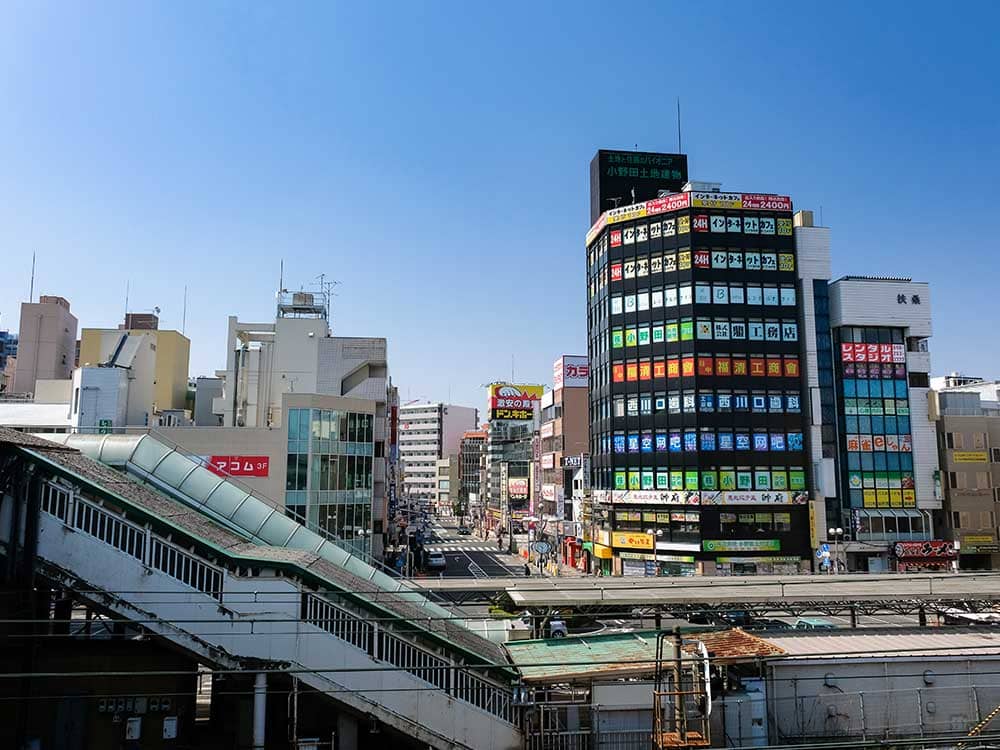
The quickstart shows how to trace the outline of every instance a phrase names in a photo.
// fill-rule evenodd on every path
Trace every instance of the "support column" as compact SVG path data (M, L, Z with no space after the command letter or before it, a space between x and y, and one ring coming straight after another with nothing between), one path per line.
M359 730L358 721L352 716L346 713L342 712L337 716L337 726L338 746L339 750L358 750L359 744Z
M255 674L254 691L253 722L253 750L265 750L266 722L267 674L263 672Z

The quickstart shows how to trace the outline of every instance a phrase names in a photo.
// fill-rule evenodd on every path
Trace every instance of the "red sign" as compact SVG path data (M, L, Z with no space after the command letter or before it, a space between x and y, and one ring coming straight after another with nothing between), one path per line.
M650 216L689 207L689 193L678 193L647 201L645 204L646 210L646 215Z
M610 278L612 282L617 282L622 281L622 272L623 268L621 263L616 263L610 265Z
M921 542L897 542L894 546L894 553L897 558L943 558L954 559L956 554L953 542L941 540L933 540Z
M220 476L245 477L267 477L269 473L269 456L209 456L207 468Z
M743 209L771 210L778 211L792 211L791 197L785 196L759 194L741 194Z
M611 247L618 247L622 245L622 234L621 230L612 230L610 233L610 241Z
M843 362L854 362L854 347L852 343L841 343L841 354Z
M695 232L709 232L709 216L701 214L703 215L696 215L692 217L692 227Z
M710 268L711 264L711 253L707 250L699 250L694 252L693 259L694 266L698 268Z

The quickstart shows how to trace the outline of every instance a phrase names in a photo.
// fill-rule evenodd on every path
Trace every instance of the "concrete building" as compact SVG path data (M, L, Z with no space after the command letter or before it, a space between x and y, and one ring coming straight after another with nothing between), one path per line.
M6 392L8 389L12 390L13 382L13 374L16 367L16 359L18 347L18 337L16 333L13 334L8 331L4 330L0 332L0 393Z
M110 362L121 362L122 353L142 342L141 348L151 359L151 377L148 381L151 391L142 397L141 411L147 412L149 419L163 411L186 409L190 352L190 340L178 331L140 328L132 329L107 329L84 328L81 332L80 361L81 368L105 366ZM148 420L144 421L134 412L129 412L129 424L140 425L152 423Z
M192 418L195 426L223 426L223 416L214 412L215 399L221 399L223 392L223 379L216 377L197 377L194 382L194 408Z
M563 355L553 363L553 388L542 396L539 433L540 443L540 505L534 513L572 522L572 475L580 466L580 457L589 451L589 425L587 384L589 368L587 357Z
M331 336L328 321L328 301L325 293L281 292L273 323L246 323L230 315L227 336L227 369L216 373L222 384L221 394L214 397L212 410L223 426L201 430L173 430L168 434L187 451L240 468L237 476L248 481L265 480L262 491L293 514L338 539L360 555L381 557L387 525L387 459L390 419L388 400L391 389L387 366L387 346L385 338ZM219 387L208 380L202 386L205 398ZM195 385L196 417L200 399ZM231 444L229 434L240 436Z
M70 303L62 297L42 295L37 303L30 302L21 304L18 344L18 360L12 392L23 393L33 392L36 380L43 379L69 380L73 371L78 320L70 311Z
M937 531L948 541L961 569L974 570L1000 570L1000 541L997 522L1000 497L1000 413L996 408L996 383L986 383L981 380L931 391L931 414L936 417L937 439L940 468L938 483L944 496L942 508L935 515Z
M479 508L481 496L481 478L485 463L485 450L488 432L484 430L473 430L464 432L460 443L460 483L459 498L468 513L472 513L474 508Z
M399 410L399 440L400 458L403 468L404 491L412 500L432 502L437 496L436 461L449 455L460 453L462 435L469 430L474 430L478 423L478 409L437 402L433 403L410 403L402 405Z
M458 492L461 480L460 476L461 468L459 454L452 454L436 461L436 469L435 506L438 516L450 516L455 515L462 516L461 512L455 513L454 508L458 503Z
M687 183L681 192L603 212L586 236L590 439L595 502L602 505L612 547L593 545L606 573L623 574L627 567L655 574L695 573L724 575L789 573L811 568L809 497L810 456L805 443L804 386L801 367L805 353L791 197L722 191L718 183Z
M934 422L928 413L930 358L928 341L932 333L929 285L904 278L846 276L829 284L829 312L833 363L832 373L836 407L832 415L828 406L823 414L824 439L835 436L839 504L827 509L828 527L844 528L847 569L876 572L907 564L897 552L909 550L906 544L937 539L933 524L934 512L941 509L942 498L937 484L938 456Z

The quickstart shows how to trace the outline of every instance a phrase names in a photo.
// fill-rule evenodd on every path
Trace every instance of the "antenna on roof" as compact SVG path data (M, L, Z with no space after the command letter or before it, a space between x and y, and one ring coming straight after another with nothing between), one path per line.
M186 315L187 293L187 284L184 287L183 301L182 316L182 336L185 332L186 324Z
M33 293L35 273L36 255L33 250L32 257L32 263L30 280L29 293L29 303L33 302Z
M680 99L678 95L677 100L677 125L678 147L678 153L682 153L681 126L681 112Z
M129 300L130 282L128 279L126 283L125 300L125 308L124 312L125 314L125 318L127 318L128 312Z
M283 282L283 259L280 259L279 264L279 290L278 288L279 293L284 291Z

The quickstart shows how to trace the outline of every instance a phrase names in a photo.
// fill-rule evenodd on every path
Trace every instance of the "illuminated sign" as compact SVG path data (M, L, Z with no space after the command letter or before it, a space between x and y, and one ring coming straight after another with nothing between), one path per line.
M688 179L687 155L647 152L605 150L601 148L590 163L590 184L591 222L596 222L606 209L613 208L615 203L635 203L658 197L659 191L679 192Z
M612 532L612 546L616 548L622 548L643 549L654 550L654 545L653 535L637 532Z
M780 541L776 539L730 540L703 540L702 545L703 551L709 552L778 551L780 550Z
M589 367L587 356L579 356L563 355L553 363L553 388L557 389L565 387L588 387Z
M510 477L508 480L508 498L511 500L527 500L529 496L529 479L526 477Z

